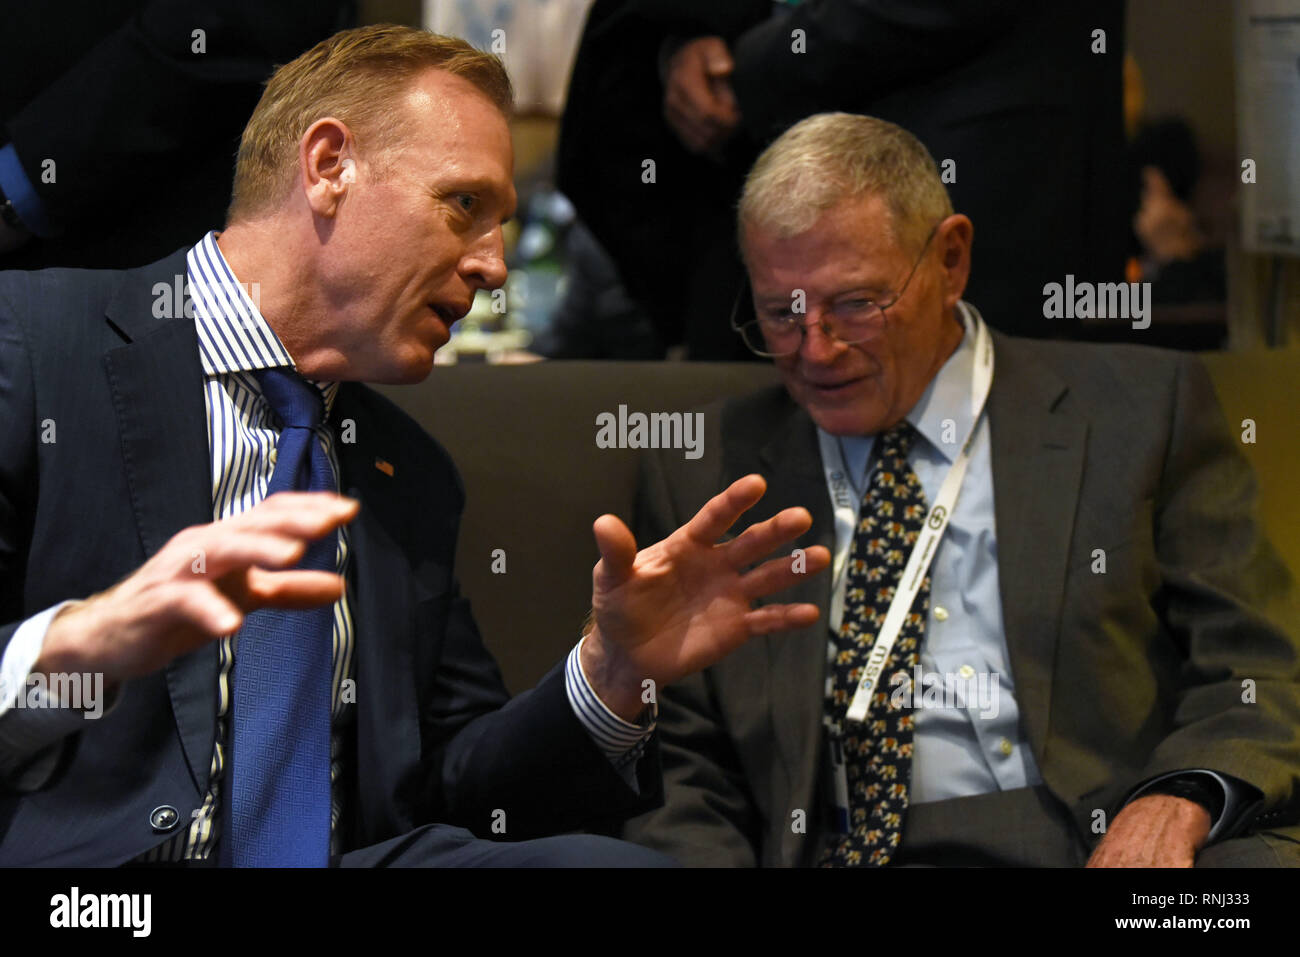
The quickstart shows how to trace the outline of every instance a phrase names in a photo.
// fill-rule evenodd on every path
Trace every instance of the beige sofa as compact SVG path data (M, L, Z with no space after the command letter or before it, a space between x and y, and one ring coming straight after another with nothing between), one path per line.
M594 518L608 510L630 521L638 451L597 447L597 416L625 404L630 411L682 411L720 396L742 393L777 380L773 369L767 364L608 363L574 361L517 366L463 365L437 368L422 385L384 389L451 452L460 469L468 493L459 543L458 573L488 647L496 654L511 692L529 687L564 654L577 638L589 605L592 567L597 557L590 529ZM1261 512L1272 539L1293 570L1300 569L1300 510L1296 496L1300 462L1300 349L1264 353L1204 355L1230 422L1239 432L1242 419L1254 419L1257 442L1242 446L1261 477ZM504 550L505 573L493 572L495 549Z

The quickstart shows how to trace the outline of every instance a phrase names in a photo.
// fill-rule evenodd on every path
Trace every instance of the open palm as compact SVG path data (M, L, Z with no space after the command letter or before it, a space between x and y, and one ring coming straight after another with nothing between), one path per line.
M729 527L761 498L767 486L761 476L749 474L709 501L690 521L667 538L638 552L631 531L613 515L602 516L593 527L602 556L593 573L593 607L596 626L591 636L601 642L603 652L618 662L609 672L638 687L647 678L663 686L717 662L755 635L809 626L818 619L819 609L813 604L773 604L754 609L751 603L793 585L805 575L818 573L830 564L829 551L820 545L809 549L799 560L784 554L751 568L754 563L805 532L812 524L808 510L793 507L749 528L729 542L716 544Z

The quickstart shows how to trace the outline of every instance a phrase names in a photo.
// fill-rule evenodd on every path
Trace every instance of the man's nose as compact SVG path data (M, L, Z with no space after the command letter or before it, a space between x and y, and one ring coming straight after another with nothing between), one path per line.
M467 280L477 288L495 289L504 285L507 275L507 269L504 257L504 242L502 231L499 227L485 236L468 251L461 264L461 271Z
M807 362L826 363L833 361L843 344L829 333L824 324L827 318L823 310L811 311L802 323L804 330L800 350L801 357Z

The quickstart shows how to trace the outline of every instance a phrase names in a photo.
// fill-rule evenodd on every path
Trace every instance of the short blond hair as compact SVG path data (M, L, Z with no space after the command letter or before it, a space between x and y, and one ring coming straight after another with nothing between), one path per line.
M739 205L738 225L742 252L747 225L772 231L786 239L809 230L824 212L846 201L877 194L886 202L894 242L919 250L933 226L954 211L931 154L917 138L899 126L874 117L844 113L822 113L805 118L788 129L761 154L747 175Z
M298 143L309 127L320 119L331 115L350 126L361 148L389 149L401 145L403 117L397 105L401 94L419 74L433 67L464 78L475 86L508 118L513 109L513 90L504 66L497 57L479 50L463 40L405 26L382 24L341 31L274 71L243 132L238 151L228 221L256 216L284 199L298 170Z

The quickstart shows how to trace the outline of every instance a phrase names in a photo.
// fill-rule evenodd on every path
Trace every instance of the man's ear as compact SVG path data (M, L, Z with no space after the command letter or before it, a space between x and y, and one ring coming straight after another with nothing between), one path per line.
M309 206L316 215L333 218L348 189L356 180L356 164L348 155L354 151L353 136L346 124L332 116L315 121L304 134L299 145L299 157L301 186Z
M938 247L942 270L945 276L945 308L952 309L963 294L969 279L971 264L971 252L973 237L973 225L970 219L962 214L952 214L942 221L936 229L934 244Z

